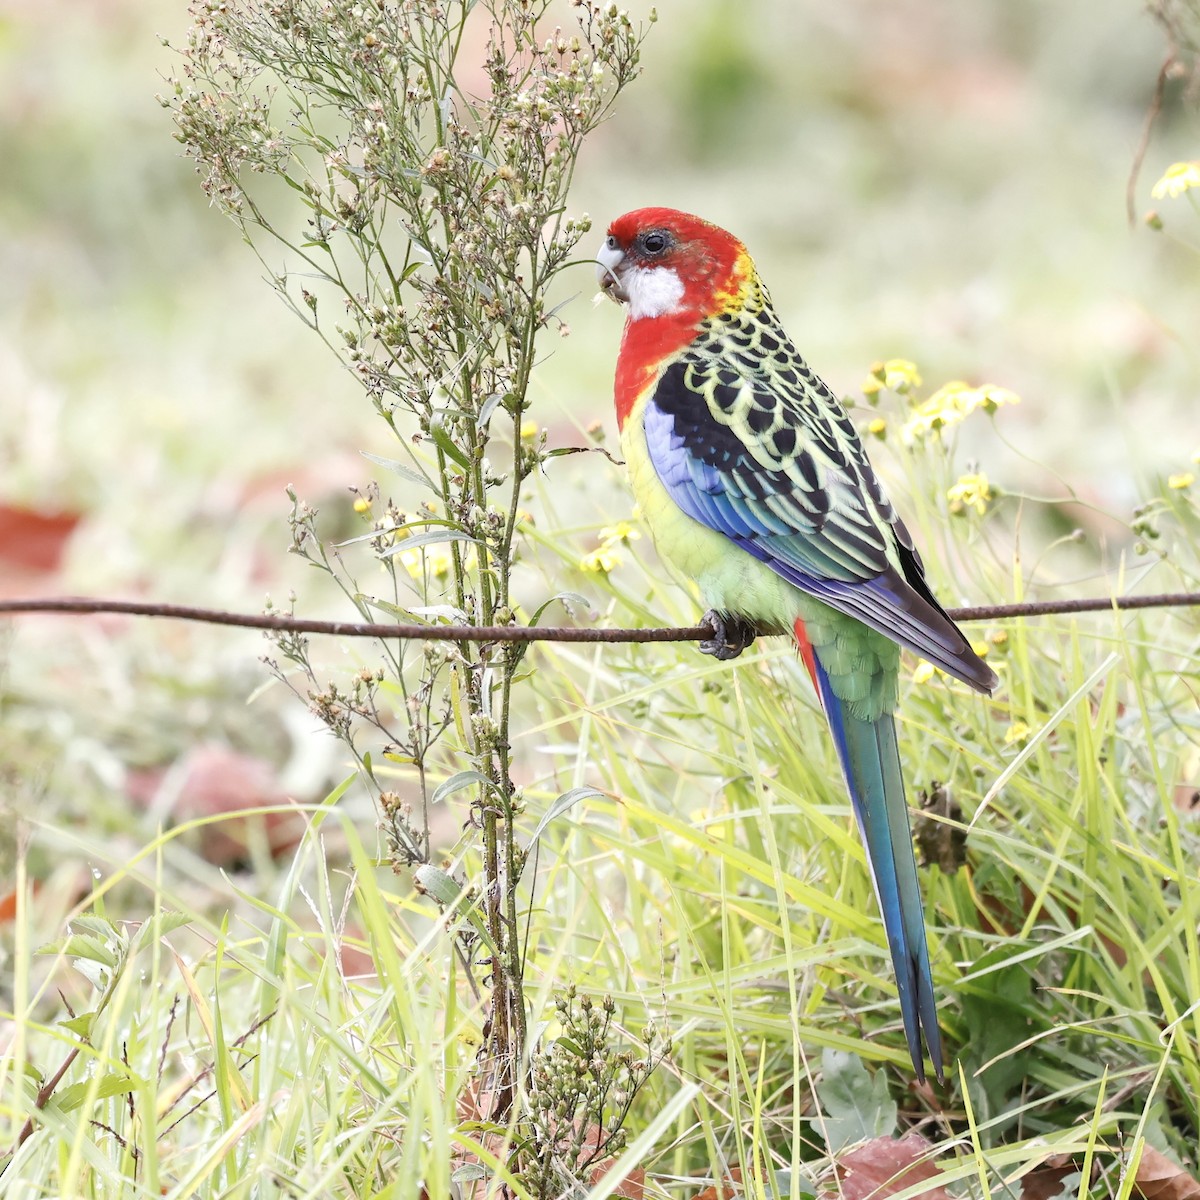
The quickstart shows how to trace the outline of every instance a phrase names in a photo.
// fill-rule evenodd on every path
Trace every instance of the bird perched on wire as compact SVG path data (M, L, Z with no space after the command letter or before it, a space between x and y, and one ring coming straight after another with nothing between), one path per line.
M700 218L665 208L644 208L613 221L596 261L600 287L627 311L615 378L616 409L631 486L660 554L696 583L711 609L705 619L715 633L700 649L721 659L736 657L760 634L792 633L828 719L865 846L894 966L907 1043L918 1079L925 1080L921 1034L939 1080L943 1075L943 1055L893 715L897 702L901 645L984 693L998 682L933 596L911 537L884 494L846 410L801 357L781 325L750 255L738 238Z

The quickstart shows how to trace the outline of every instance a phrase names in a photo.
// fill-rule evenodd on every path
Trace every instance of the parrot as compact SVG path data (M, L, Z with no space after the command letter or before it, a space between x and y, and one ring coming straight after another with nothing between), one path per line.
M714 633L698 647L721 660L736 657L760 635L791 634L826 716L866 853L895 972L906 1043L918 1081L926 1082L922 1037L938 1080L944 1082L943 1052L895 725L902 646L981 692L990 694L999 681L932 594L912 538L887 498L844 406L809 367L784 330L748 250L735 236L704 219L668 208L649 206L614 219L595 261L600 290L627 310L613 385L621 445L631 489L660 556L696 584L709 609L702 620Z

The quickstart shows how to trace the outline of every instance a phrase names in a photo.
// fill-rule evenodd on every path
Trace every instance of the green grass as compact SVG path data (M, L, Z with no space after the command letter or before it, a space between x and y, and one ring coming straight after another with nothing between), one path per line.
M1182 612L996 623L979 629L1003 686L987 701L942 678L905 678L900 735L911 795L948 780L967 826L967 865L922 872L943 1028L953 1062L945 1090L913 1087L882 928L824 724L793 652L778 640L721 665L682 645L535 649L516 743L528 831L571 788L598 789L547 826L528 882L530 1027L553 1038L563 989L615 997L625 1048L653 1018L672 1048L634 1104L627 1148L590 1188L597 1197L639 1169L651 1194L689 1197L736 1165L754 1195L796 1195L825 1180L847 1118L831 1085L841 1079L864 1128L921 1131L957 1194L1005 1196L1053 1153L1072 1156L1071 1195L1131 1196L1141 1139L1200 1171L1200 975L1197 819L1179 801L1200 779L1200 623ZM0 1154L34 1121L3 1177L4 1197L440 1197L470 1187L477 1162L500 1179L515 1135L466 1113L486 1012L456 952L473 921L468 897L447 913L381 864L375 812L356 783L310 802L350 767L282 689L261 692L260 641L179 629L25 624L0 647L0 869L20 904L0 933ZM748 239L805 354L839 387L878 355L913 353L930 376L985 375L1021 390L1026 403L991 426L975 420L946 455L882 445L877 455L946 603L1200 585L1195 492L1163 489L1194 451L1194 270L1184 201L1163 206L1168 235L1125 234L1122 189L1163 45L1137 9L1006 1L954 13L914 5L915 33L801 6L773 13L770 37L730 47L715 7L691 29L665 12L638 91L588 152L573 202L602 220L636 203L670 201L727 222ZM356 451L389 452L367 406L262 288L259 268L203 205L151 99L167 66L147 22L178 32L178 5L112 4L122 19L0 18L7 174L0 203L15 246L42 252L5 258L3 500L84 512L63 590L134 590L248 608L294 587L307 614L332 604L308 572L288 573L283 482L296 479L335 527L353 521L345 488L370 476ZM600 527L630 515L624 480L596 455L547 463L519 588L533 602L569 587L614 624L692 623L700 609L639 541L607 579L576 569ZM253 830L245 862L223 869L205 860L200 829L131 803L127 772L171 763L206 739L297 769L308 833L279 861ZM539 375L537 416L556 446L574 443L607 404L617 315L568 309L575 333ZM1010 491L984 520L950 518L944 492L975 457ZM1138 195L1171 159L1195 155L1194 127L1172 99ZM475 879L479 867L455 797L440 808L445 871ZM722 87L732 143L687 122L700 83ZM361 664L359 648L319 647L331 677ZM1064 493L1068 481L1082 503L1047 505L1021 496ZM1132 504L1156 497L1153 511L1127 528ZM34 1097L68 1063L43 1108Z
M988 654L1003 682L990 700L938 675L905 683L900 731L911 793L947 781L968 825L966 864L956 872L923 871L942 1024L951 1064L945 1089L913 1088L881 924L823 720L794 655L782 642L762 641L733 665L700 658L690 646L538 647L517 747L530 830L556 797L578 786L598 789L545 828L528 897L531 1029L556 1030L554 1001L568 983L597 998L610 993L631 1046L648 1019L669 1034L671 1052L634 1103L628 1147L599 1194L636 1165L653 1192L688 1196L735 1164L760 1195L828 1175L831 1132L820 1085L849 1061L865 1089L879 1072L899 1112L884 1133L920 1128L946 1176L968 1195L995 1195L1054 1152L1104 1168L1089 1195L1131 1195L1130 1161L1144 1138L1192 1169L1200 1124L1200 896L1195 819L1176 806L1180 784L1196 782L1200 664L1195 613L1175 612L994 623ZM453 949L471 914L462 905L445 913L377 864L370 832L337 793L308 813L308 833L293 857L254 877L214 877L194 870L184 827L119 849L83 829L57 830L32 818L28 856L86 860L98 871L92 889L69 911L26 884L8 968L18 1020L0 1067L8 1139L33 1111L33 1094L73 1047L77 1055L4 1177L8 1195L324 1196L446 1194L452 1171L503 1154L510 1132L455 1115L471 1087L484 1012ZM981 521L949 518L936 459L907 451L891 458L936 575L948 561L974 561L978 594L1024 595L1019 569L1003 562L1015 497ZM145 944L116 979L84 1042L62 1021L95 1005L98 988L69 967L81 944L40 955L73 915L145 919L178 912L185 925ZM579 581L613 623L693 620L691 598L665 580L642 542L608 575ZM1196 586L1196 512L1185 494L1170 497L1152 586ZM561 581L589 539L538 533L528 567ZM464 835L445 868L473 879L478 867ZM349 975L341 965L345 946L360 952Z

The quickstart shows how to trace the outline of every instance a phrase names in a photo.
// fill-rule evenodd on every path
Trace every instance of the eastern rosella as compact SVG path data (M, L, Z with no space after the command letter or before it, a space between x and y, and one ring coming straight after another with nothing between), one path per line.
M981 691L990 692L998 681L932 595L909 533L889 503L843 406L803 360L782 328L751 258L737 238L706 221L669 209L647 207L614 220L597 258L600 287L628 309L614 381L616 409L631 486L660 553L696 582L712 611L705 617L716 633L701 649L720 658L735 657L760 634L792 632L828 719L867 854L895 970L906 1039L918 1078L924 1080L921 1034L940 1080L944 1065L921 901L895 729L901 645Z

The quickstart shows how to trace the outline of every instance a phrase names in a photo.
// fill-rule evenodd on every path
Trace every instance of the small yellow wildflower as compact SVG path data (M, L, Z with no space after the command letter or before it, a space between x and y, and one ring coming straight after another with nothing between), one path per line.
M992 495L986 475L982 473L962 475L946 493L950 512L957 515L972 509L980 516L985 514Z
M1167 481L1168 487L1172 490L1185 490L1191 486L1195 481L1195 475L1191 472L1183 472L1170 475Z
M599 535L601 542L609 544L622 543L627 543L632 540L638 540L641 536L641 532L629 521L620 521L615 526L602 528Z
M1192 188L1200 188L1200 160L1177 162L1171 165L1151 189L1151 194L1154 199L1175 198Z
M611 573L621 562L620 556L614 551L610 545L602 545L595 550L583 556L579 563L580 570L591 573Z
M357 495L353 502L353 508L356 513L363 514L369 511L372 505L372 499L364 495Z
M911 442L932 434L939 434L943 427L959 423L975 411L982 410L991 413L1001 406L1019 403L1019 397L1008 389L988 384L972 387L963 381L953 381L944 385L925 401L915 408L911 417L901 428L901 436L905 442Z
M522 441L530 441L536 438L540 428L535 420L524 420L520 427L520 437Z
M621 557L617 552L618 547L626 545L642 536L640 532L631 521L622 520L611 526L603 527L599 534L600 542L597 548L580 559L580 567L583 571L598 573L609 573L622 562ZM634 517L638 515L638 510L635 506Z
M442 579L448 576L452 567L452 558L449 550L442 547L429 547L423 550L404 550L398 556L401 563L412 578L419 580L427 576Z
M882 418L875 418L868 423L866 427L868 433L878 438L882 439L886 436L887 428L887 422Z
M986 658L990 650L990 644L986 641L975 640L970 643L972 649L979 658Z
M1026 722L1018 720L1013 722L1005 734L1004 740L1006 744L1012 744L1023 741L1029 736L1030 730Z
M994 646L1001 647L1005 646L1009 640L1009 636L1006 630L999 629L989 634L989 640Z
M914 684L921 685L927 682L934 676L936 669L932 664L922 661L916 667L913 672L912 679Z
M915 364L909 360L893 359L873 364L870 374L860 389L868 397L876 396L884 388L902 395L906 394L920 385L922 381Z

